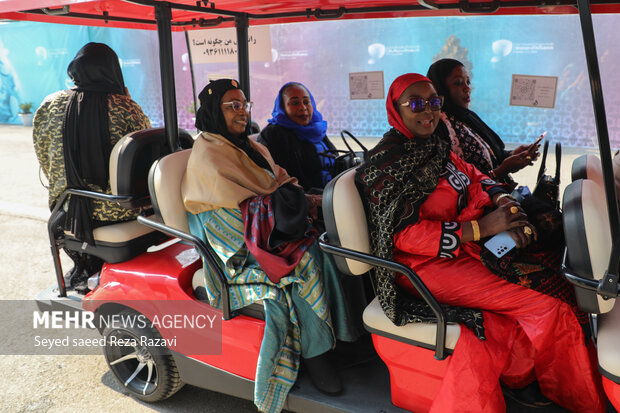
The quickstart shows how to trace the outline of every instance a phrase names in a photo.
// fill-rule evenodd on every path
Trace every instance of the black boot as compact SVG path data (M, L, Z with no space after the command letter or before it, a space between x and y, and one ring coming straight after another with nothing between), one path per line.
M316 389L327 395L334 396L338 395L342 392L343 388L342 382L336 370L330 361L327 352L312 358L303 358L302 362L309 375L312 382Z

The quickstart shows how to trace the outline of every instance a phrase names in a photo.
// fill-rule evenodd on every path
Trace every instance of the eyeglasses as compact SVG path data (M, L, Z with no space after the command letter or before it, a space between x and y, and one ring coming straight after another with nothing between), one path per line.
M431 111L437 111L441 109L443 105L444 100L444 96L436 96L428 99L418 98L414 98L407 102L400 104L402 107L409 106L414 113L419 113L425 111L427 106L427 104Z
M234 100L236 101L225 102L221 104L226 106L230 105L232 109L236 112L240 112L244 110L248 112L252 111L253 103L252 101L244 102L238 101Z

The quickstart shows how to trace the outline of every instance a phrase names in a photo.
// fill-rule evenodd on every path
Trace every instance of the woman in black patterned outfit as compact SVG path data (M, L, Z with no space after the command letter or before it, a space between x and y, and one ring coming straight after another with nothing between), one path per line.
M113 146L124 136L131 132L152 127L150 122L138 104L132 100L125 86L118 57L112 49L104 44L91 42L82 47L68 66L67 72L75 85L73 89L58 91L46 97L34 115L33 124L33 142L38 161L49 183L49 208L53 209L58 199L67 188L75 188L111 194L108 163ZM59 231L66 229L75 234L77 238L93 244L92 229L111 223L134 219L140 211L122 208L119 204L80 197L70 197L63 207L65 214L59 215L55 223ZM71 286L99 269L103 263L97 258L64 249L76 264L71 273Z
M520 170L526 166L531 165L538 155L539 144L525 145L520 146L512 151L507 151L501 138L473 112L469 108L471 96L471 83L469 73L462 63L454 59L441 59L432 64L429 68L427 77L431 79L437 89L438 94L444 96L444 104L441 117L448 129L452 145L452 150L464 160L474 165L480 171L499 182L515 185L509 174Z

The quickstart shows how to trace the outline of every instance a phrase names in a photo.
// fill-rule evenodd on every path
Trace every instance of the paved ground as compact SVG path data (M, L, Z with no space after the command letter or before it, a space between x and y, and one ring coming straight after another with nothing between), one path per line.
M103 355L89 356L28 356L0 355L0 412L143 412L147 411L172 412L256 412L252 402L227 396L190 386L185 386L172 398L164 402L151 405L139 402L125 394L107 367ZM52 285L55 279L46 230L46 221L49 214L46 189L42 187L38 177L38 165L32 145L31 127L0 125L0 300L32 300L38 292ZM1 331L0 340L14 338L11 331ZM67 261L65 267L70 268Z
M225 396L187 385L170 400L152 405L141 403L126 395L110 373L102 356L22 356L0 355L0 412L63 412L67 411L102 412L140 412L145 411L174 412L251 412L256 410L251 402ZM0 125L0 300L32 300L38 292L53 284L55 277L46 232L46 221L49 213L47 207L47 191L40 183L38 175L38 164L32 147L31 127ZM562 170L563 187L567 184L570 174L570 165L575 157L589 151L569 148L565 151ZM516 180L532 187L538 169L536 165L514 176ZM0 340L11 338L11 331L1 331ZM554 168L554 161L551 155L550 170ZM340 147L340 137L333 140ZM365 140L370 148L374 143Z

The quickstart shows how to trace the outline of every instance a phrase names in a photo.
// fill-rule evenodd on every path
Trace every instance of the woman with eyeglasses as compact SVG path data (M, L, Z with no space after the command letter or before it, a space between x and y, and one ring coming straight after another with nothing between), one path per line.
M221 307L221 294L229 294L232 311L237 310L259 301L263 302L265 313L265 331L257 366L254 402L261 412L277 412L281 410L287 395L295 382L302 359L313 383L322 392L333 395L342 391L342 384L327 355L338 340L351 341L357 338L353 321L349 319L338 274L333 261L319 249L316 241L317 233L310 224L306 197L297 180L276 164L264 146L248 138L251 105L235 80L221 79L209 83L199 95L200 103L196 118L196 126L201 132L194 143L181 188L191 233L211 245L219 257L229 285L228 291L221 291L219 282L205 265L205 284L209 300L214 307Z
M326 136L327 124L318 110L313 96L303 84L296 82L289 82L282 86L275 100L272 116L267 125L260 133L258 140L268 148L275 162L286 170L290 176L296 177L300 185L309 193L313 188L321 191L332 178L331 171L333 164L333 156L336 148Z
M370 152L367 161L357 169L356 182L366 205L372 254L403 263L415 271L440 303L446 305L447 319L461 324L460 336L450 360L439 392L435 397L430 412L503 412L506 408L499 379L514 388L524 386L536 378L545 396L572 411L605 411L605 399L600 387L600 378L589 356L580 322L586 325L588 317L576 308L573 289L561 275L546 266L551 257L538 255L528 260L527 248L537 235L517 202L512 199L499 184L456 155L445 137L440 120L441 98L430 80L423 75L410 73L398 77L390 87L386 103L390 129ZM396 325L434 320L434 316L403 277L388 270L377 268L374 272L378 298L387 316ZM480 243L505 230L517 245L498 271L490 254Z
M446 124L452 144L452 150L467 162L472 164L491 178L503 183L514 184L509 174L520 170L527 166L532 165L538 156L539 142L529 145L522 145L511 151L507 151L501 138L474 112L469 109L471 98L471 82L467 68L458 60L445 58L438 60L430 66L427 75L436 86L439 94L444 96L444 104L442 114L442 120Z

